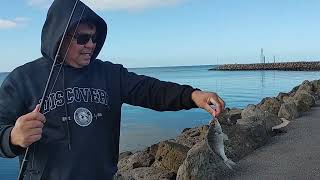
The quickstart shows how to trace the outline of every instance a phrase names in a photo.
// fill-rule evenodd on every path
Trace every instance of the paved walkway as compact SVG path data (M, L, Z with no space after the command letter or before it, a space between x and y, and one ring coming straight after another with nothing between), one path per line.
M234 176L226 178L232 180L320 180L320 102L318 102L316 106L312 108L311 112L304 113L302 117L292 120L288 126L288 130L287 133L274 137L271 143L257 150L252 154L244 158L237 163L239 166Z

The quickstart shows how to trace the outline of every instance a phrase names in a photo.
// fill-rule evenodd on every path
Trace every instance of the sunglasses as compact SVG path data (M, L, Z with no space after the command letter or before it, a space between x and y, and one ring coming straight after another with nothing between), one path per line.
M97 38L96 34L79 34L72 37L75 39L76 39L78 45L84 45L88 43L91 38L92 42L92 43L96 43L97 42ZM73 36L71 35L67 35L71 37Z

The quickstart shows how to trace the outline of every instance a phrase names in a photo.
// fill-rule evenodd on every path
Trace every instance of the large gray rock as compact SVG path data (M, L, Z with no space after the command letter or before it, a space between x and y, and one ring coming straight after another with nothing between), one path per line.
M253 116L255 117L260 115L264 113L258 106L251 104L250 104L242 111L241 115L242 119L243 119Z
M272 135L267 129L268 129L266 125L265 120L260 120L256 117L252 116L242 119L238 120L237 124L233 126L223 126L224 133L228 135L229 139L228 141L225 141L225 149L227 157L237 161L238 160L244 157L252 152L256 149L266 144L270 140Z
M221 124L228 125L230 126L236 124L237 120L242 118L241 117L242 109L234 108L231 109L227 108L226 109L226 110L222 112L218 118L218 119L220 123Z
M154 163L155 159L155 157L151 150L151 148L148 148L142 151L139 151L129 156L124 157L118 161L118 171L121 172L127 171L130 170L141 167L149 167ZM153 145L152 147L154 147Z
M241 117L242 115L242 119L240 119L240 122L243 122L248 121L248 123L253 123L254 121L258 121L266 125L266 130L270 133L272 133L272 127L278 125L282 123L282 122L278 116L277 118L277 115L270 113L267 111L265 111L261 110L259 106L253 105L248 105L242 112Z
M137 180L134 178L130 175L126 174L116 173L113 177L113 179L111 180Z
M311 108L315 103L315 98L308 92L304 90L298 90L293 97L294 99L294 101L297 106L298 112L305 112L310 110Z
M300 85L296 86L288 93L290 97L293 97L298 89L299 89Z
M264 112L252 106L245 113L246 118L238 120L237 124L232 126L226 125L222 125L223 132L227 134L230 140L224 142L227 157L233 160L238 160L251 153L256 149L266 144L271 138L270 132L275 124L280 124L282 121L276 116L267 112ZM231 173L220 156L214 153L213 141L209 140L214 137L214 133L210 133L210 128L206 136L203 140L192 147L189 151L185 160L178 170L177 179L189 180L194 179L204 180L211 179L209 180L220 179Z
M131 151L124 151L126 152L121 152L119 155L119 160L124 159L122 158L128 157L133 154Z
M289 98L289 94L287 93L280 92L277 97L277 98L281 104L285 102L284 101L288 98Z
M314 90L314 92L316 92L320 93L320 80L314 80L310 82L312 83Z
M181 134L177 137L175 141L180 144L181 144L190 148L197 143L204 139L206 135L209 128L209 126L207 125L203 125L203 126L192 128L187 128L183 130Z
M278 117L287 119L288 120L292 120L298 117L299 117L299 113L296 105L294 102L295 101L288 101L282 104L281 105L278 115Z
M320 99L320 80L313 80L315 81L311 81L311 82L313 86L313 91L315 94L317 100Z
M174 142L164 141L165 142L161 142L158 147L158 150L155 156L155 161L153 165L153 167L158 167L170 170L176 173L179 167L185 159L190 148L188 147Z
M273 98L268 97L264 98L257 106L263 111L266 111L275 115L277 115L279 111L281 104L281 103L277 98L271 97Z
M303 82L299 87L297 91L301 91L302 90L307 92L311 94L313 93L313 84L307 80L303 81Z
M139 167L141 168L132 169L132 170L116 174L113 179L116 180L175 180L176 178L176 173L168 170L166 169L157 168L153 167Z
M183 163L179 168L178 172L177 173L177 180L210 180L221 179L218 177L222 177L230 173L230 171L224 163L221 157L214 153L207 141L206 139L205 139L193 146L189 151L187 155L187 157Z

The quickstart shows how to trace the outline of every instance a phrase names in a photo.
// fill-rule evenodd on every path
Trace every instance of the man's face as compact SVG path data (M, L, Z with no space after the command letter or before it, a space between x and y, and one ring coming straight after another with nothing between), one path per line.
M76 68L81 68L88 65L90 63L91 57L93 53L96 46L96 28L94 25L90 25L86 23L80 23L77 29L74 29L67 33L65 37L65 41L63 43L61 51L61 53L63 59L66 53L66 57L65 62L69 65ZM69 45L69 50L68 48Z

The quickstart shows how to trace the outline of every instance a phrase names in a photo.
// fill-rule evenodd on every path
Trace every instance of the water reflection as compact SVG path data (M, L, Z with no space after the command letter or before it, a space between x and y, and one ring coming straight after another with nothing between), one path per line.
M260 71L260 76L261 88L263 89L265 85L265 71Z

